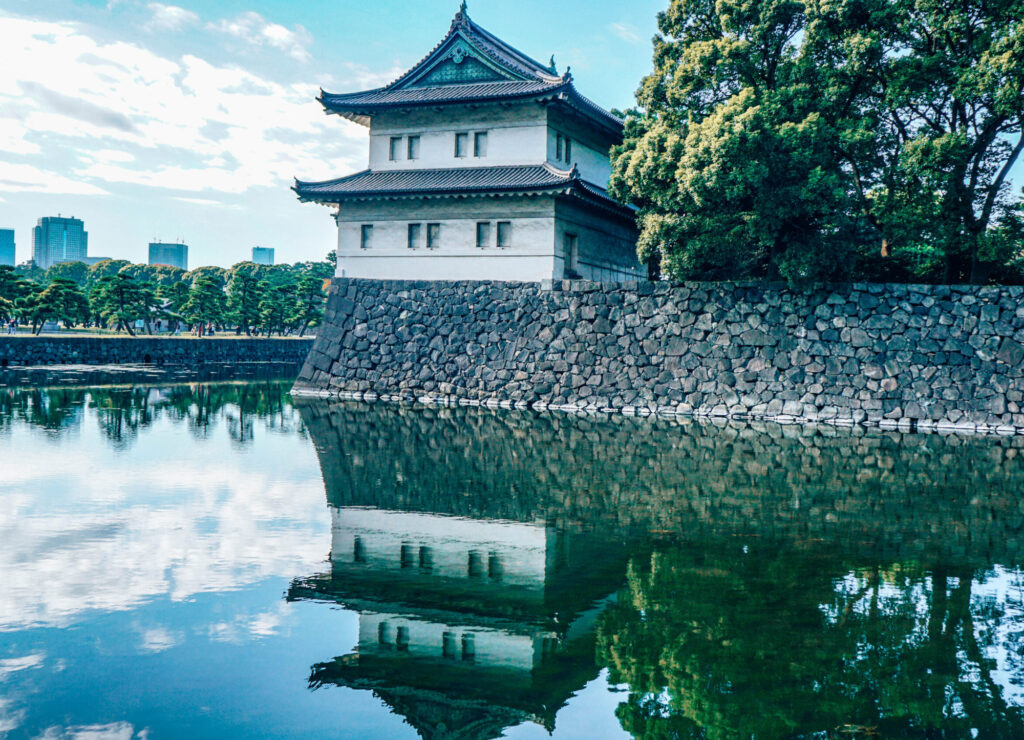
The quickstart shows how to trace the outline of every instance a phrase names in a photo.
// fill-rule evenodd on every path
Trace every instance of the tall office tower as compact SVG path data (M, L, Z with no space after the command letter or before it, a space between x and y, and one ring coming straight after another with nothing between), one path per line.
M274 248L257 247L252 248L252 262L256 264L265 265L274 265Z
M184 244L172 243L150 243L148 246L148 261L149 265L165 265L175 267L188 271L188 246Z
M33 229L33 260L39 268L46 269L61 262L86 261L88 256L88 234L84 229L84 221L74 218L58 217L39 217L37 224Z
M15 234L13 229L0 229L0 266L15 266Z

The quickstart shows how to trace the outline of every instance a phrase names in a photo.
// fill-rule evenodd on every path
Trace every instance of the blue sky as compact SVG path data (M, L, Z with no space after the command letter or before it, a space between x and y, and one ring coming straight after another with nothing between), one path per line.
M290 189L292 176L308 179L338 177L366 167L366 129L336 117L326 117L314 99L319 87L343 93L384 84L417 62L444 35L458 4L455 0L346 0L176 1L163 3L135 0L0 0L0 228L15 228L18 262L31 257L31 228L40 215L73 215L86 221L90 254L144 261L149 240L182 240L190 245L190 266L229 265L247 258L252 245L276 247L279 263L322 258L335 243L334 226L325 207L298 203ZM607 107L630 107L639 80L650 68L656 14L668 0L635 0L631 3L579 0L474 0L468 6L474 20L532 56L546 61L553 52L561 69L570 64L580 91Z

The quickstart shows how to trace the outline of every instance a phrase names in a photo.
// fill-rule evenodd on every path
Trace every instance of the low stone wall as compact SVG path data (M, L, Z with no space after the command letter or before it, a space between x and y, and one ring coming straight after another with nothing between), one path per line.
M0 373L13 373L16 366L151 364L155 365L194 366L207 364L280 363L303 364L314 339L275 339L156 337L45 335L38 336L18 335L10 336L0 335Z
M297 390L355 397L410 398L553 408L812 421L970 431L1024 431L1024 287L853 285L799 289L776 285L720 283L593 283L563 281L548 285L529 283L376 281L339 278L332 283L326 321L300 375Z

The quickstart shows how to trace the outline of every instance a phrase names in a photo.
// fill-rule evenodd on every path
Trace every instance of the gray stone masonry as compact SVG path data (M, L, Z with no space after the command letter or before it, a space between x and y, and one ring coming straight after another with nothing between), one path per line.
M304 361L312 344L313 339L275 339L158 337L144 336L85 336L44 334L39 336L23 335L0 335L0 385L5 371L17 366L149 364L160 365L193 366L213 363L224 364L255 363L293 363L297 366Z
M332 283L325 322L300 374L297 391L351 397L648 414L747 418L958 431L1024 433L1024 286L1003 287L858 284L798 288L762 283L596 283L560 280L553 283L383 281L337 278Z

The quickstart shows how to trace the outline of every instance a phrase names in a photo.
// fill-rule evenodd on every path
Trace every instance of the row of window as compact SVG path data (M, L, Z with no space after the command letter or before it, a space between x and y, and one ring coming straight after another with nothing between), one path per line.
M504 566L500 556L496 553L489 553L486 560L486 566L482 553L471 550L468 554L467 567L467 576L471 578L482 578L486 576L495 580L500 580L504 573ZM433 550L428 546L421 546L417 548L408 543L403 543L400 548L400 564L403 569L417 567L426 571L432 570L434 563ZM358 563L367 563L367 555L365 546L361 538L357 536L354 540L353 551L353 562Z
M492 245L492 222L485 221L476 223L476 247L485 248ZM409 223L407 227L407 245L411 250L423 246L424 224L420 223ZM441 247L442 223L427 223L425 231L426 237L425 247L432 249ZM511 246L512 236L512 223L508 221L500 221L496 223L497 247L502 248ZM367 224L361 226L360 235L360 249L369 249L373 243L374 226Z
M442 656L447 659L456 659L461 655L463 661L472 662L475 658L475 635L471 633L463 633L460 641L455 632L445 631L442 635ZM408 626L399 626L392 631L391 625L385 621L378 624L378 642L381 646L393 648L401 652L408 651L411 640L410 630Z
M454 154L456 158L464 158L469 156L471 135L473 156L479 158L487 156L488 132L484 131L476 132L456 132L454 140ZM395 136L390 138L389 147L389 161L400 161L404 150L406 160L416 160L420 158L420 145L421 137L417 134L407 136Z
M457 132L454 136L454 157L459 158L469 157L471 136L472 136L472 155L477 158L486 157L487 153L488 132L483 131L475 132ZM420 158L420 146L421 138L418 134L407 136L394 136L390 138L389 149L389 161L399 161L402 157L403 149L407 160L416 160ZM561 134L556 134L556 160L571 165L573 144L570 138Z

